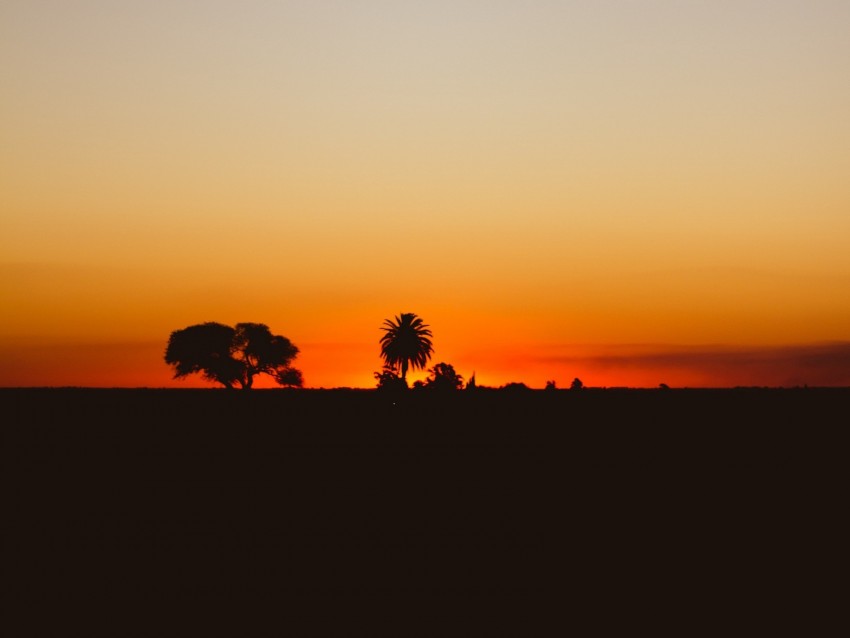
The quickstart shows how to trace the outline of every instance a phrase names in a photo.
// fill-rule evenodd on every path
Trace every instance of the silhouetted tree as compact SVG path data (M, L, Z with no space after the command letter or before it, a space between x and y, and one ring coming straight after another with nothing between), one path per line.
M530 389L525 383L521 382L509 382L500 387L501 389L511 391L524 391Z
M265 324L251 323L240 323L233 327L214 322L207 322L171 332L165 354L166 363L173 366L175 371L174 378L180 378L195 373L201 373L206 380L223 384L226 388L240 387L244 389L251 389L256 374L267 374L273 377L279 385L290 387L303 387L303 378L301 372L290 365L300 350L285 337L273 334Z
M174 378L184 377L194 373L201 373L206 380L219 383L230 389L238 382L241 365L231 356L231 348L235 332L233 328L216 322L207 322L179 330L171 333L165 354L165 362L174 367Z
M546 382L545 386L545 390L556 390L557 388L555 380L550 380Z
M283 387L296 388L303 387L303 375L301 371L295 368L289 367L275 371L272 375L276 382Z
M477 389L477 383L476 379L475 372L473 372L464 389L473 390Z
M406 375L409 367L423 369L430 358L433 351L431 339L432 334L428 326L415 313L403 313L395 317L395 321L389 319L385 320L382 329L386 333L380 338L381 350L381 355L385 363L385 368L390 367L394 370L400 370L400 377L406 383Z
M580 390L584 387L583 383L580 379L576 377L572 382L570 388L572 390Z
M295 386L303 385L300 371L291 368L289 364L299 354L299 349L286 337L272 334L267 325L256 323L240 323L235 325L235 333L233 346L235 357L243 363L243 388L252 387L254 375L267 374L273 377L280 385Z
M386 364L381 372L375 372L374 376L377 382L377 389L383 391L397 391L406 390L408 387L406 380L398 375L395 367Z
M440 391L447 391L458 390L463 387L463 377L457 373L451 364L442 362L434 365L429 371L429 376L423 385L427 388Z

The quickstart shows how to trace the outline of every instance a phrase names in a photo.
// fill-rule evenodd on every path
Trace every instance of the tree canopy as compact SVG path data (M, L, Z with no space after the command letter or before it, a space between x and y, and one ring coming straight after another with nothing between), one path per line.
M395 368L390 365L384 365L382 372L375 372L374 376L377 382L376 388L381 391L392 392L397 392L407 390L408 386L406 380L399 376Z
M211 382L219 383L228 388L250 389L257 374L268 374L280 385L287 387L303 387L303 377L300 371L290 365L300 351L287 337L273 334L267 325L259 323L238 323L233 327L215 322L207 322L171 332L165 354L165 361L174 368L174 379L198 373Z
M382 329L386 333L380 338L381 354L386 366L395 369L400 369L400 377L406 382L406 376L409 367L423 369L430 358L433 351L433 347L431 339L432 335L430 328L415 313L402 313L393 320L388 319L384 321Z
M444 362L434 364L429 370L429 376L425 382L424 387L439 391L460 390L463 386L463 377L457 373L452 365Z

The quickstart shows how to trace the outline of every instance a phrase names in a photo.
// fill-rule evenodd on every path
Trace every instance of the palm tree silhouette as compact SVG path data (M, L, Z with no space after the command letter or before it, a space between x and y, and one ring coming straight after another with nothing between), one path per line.
M389 319L385 320L382 329L386 333L380 338L381 350L381 355L386 365L395 368L401 367L401 378L406 382L406 375L409 367L424 369L425 366L433 351L431 339L432 334L427 324L423 323L422 319L413 313L403 313L395 317L395 321Z

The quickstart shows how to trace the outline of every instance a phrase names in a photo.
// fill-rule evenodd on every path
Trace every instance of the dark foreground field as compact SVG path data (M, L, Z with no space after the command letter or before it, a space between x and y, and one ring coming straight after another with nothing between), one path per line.
M842 598L828 578L845 576L835 553L847 507L845 463L850 389L477 391L441 398L423 392L392 398L370 391L316 390L297 391L0 389L3 481L3 593L7 623L23 620L9 636L436 636L605 634L613 627L686 635L703 628L750 635L777 623L812 630Z

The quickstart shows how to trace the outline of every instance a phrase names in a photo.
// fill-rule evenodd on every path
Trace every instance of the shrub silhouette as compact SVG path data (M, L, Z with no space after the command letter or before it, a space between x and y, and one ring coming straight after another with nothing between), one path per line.
M287 337L272 334L267 325L258 323L239 323L234 327L215 322L207 322L171 332L165 354L165 361L174 368L174 378L181 378L198 372L209 381L222 384L226 388L250 389L257 374L268 374L280 385L287 387L303 387L303 374L289 364L298 356L299 350Z
M512 392L517 391L525 391L530 389L525 383L521 382L509 382L500 387L502 388L500 389Z
M424 387L430 389L438 391L451 391L463 388L463 377L457 373L451 364L442 362L434 365L429 371L429 376L424 383Z
M398 375L393 366L385 365L381 372L375 372L374 376L377 382L377 389L386 392L393 392L405 390L408 388L406 380Z

